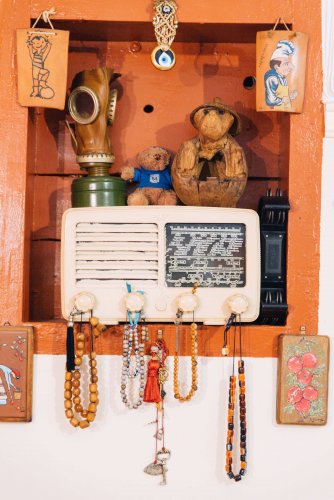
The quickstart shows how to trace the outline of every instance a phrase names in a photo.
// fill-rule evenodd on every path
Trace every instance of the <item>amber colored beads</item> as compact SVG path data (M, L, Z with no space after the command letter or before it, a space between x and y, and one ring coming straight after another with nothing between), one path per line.
M192 380L191 387L189 393L185 396L181 396L179 392L178 370L179 362L179 358L178 353L175 354L174 361L174 397L182 402L188 401L192 398L194 394L197 389L197 354L198 350L197 333L197 326L194 322L191 325L191 340L192 344L191 349L191 362Z
M88 409L84 409L81 403L81 381L80 383L81 376L80 367L82 363L84 344L84 334L80 332L76 335L75 354L75 362L76 368L73 372L67 371L65 373L65 390L64 394L65 400L64 404L66 417L70 420L71 425L74 427L79 427L83 429L89 427L90 423L94 421L99 400L98 399L98 391L97 382L98 382L96 362L96 354L94 351L90 352L89 359L90 373L89 396L89 404ZM76 416L75 413L80 415L82 419Z
M226 447L226 464L225 469L229 478L233 479L237 482L240 481L246 472L246 407L245 394L246 390L245 385L244 362L245 361L241 360L238 363L238 374L239 396L239 414L240 436L240 469L238 474L234 474L232 470L233 458L233 449L235 426L234 420L236 395L236 376L234 375L230 376L229 389L228 414L228 423Z

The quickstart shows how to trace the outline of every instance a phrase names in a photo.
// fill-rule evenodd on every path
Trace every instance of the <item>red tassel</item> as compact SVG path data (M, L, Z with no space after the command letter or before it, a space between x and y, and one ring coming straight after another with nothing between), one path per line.
M159 385L158 376L159 369L161 365L160 361L156 359L151 359L148 363L148 369L146 385L145 388L143 401L147 402L161 403L161 397Z

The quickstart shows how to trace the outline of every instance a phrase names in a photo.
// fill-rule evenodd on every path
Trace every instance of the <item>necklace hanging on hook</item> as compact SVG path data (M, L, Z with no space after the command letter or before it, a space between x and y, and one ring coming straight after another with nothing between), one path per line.
M176 60L175 54L171 48L171 46L175 37L178 24L176 19L177 3L173 0L155 0L153 5L155 10L155 15L153 18L153 22L154 30L158 45L153 51L151 55L151 60L154 66L158 69L164 71L172 69L175 64Z

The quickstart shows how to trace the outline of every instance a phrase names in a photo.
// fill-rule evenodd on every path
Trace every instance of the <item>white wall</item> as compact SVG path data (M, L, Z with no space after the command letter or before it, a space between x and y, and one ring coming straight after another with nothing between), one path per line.
M332 414L326 427L279 426L275 422L276 359L247 359L249 474L238 484L227 479L224 471L226 420L226 399L229 361L221 358L201 358L199 365L199 392L191 403L181 404L173 398L171 383L167 385L166 418L166 444L172 451L166 487L159 486L160 478L144 474L143 469L153 458L155 426L146 424L155 418L154 405L147 404L138 411L128 411L120 402L119 391L120 357L105 356L100 359L101 401L97 420L89 430L74 430L65 419L63 412L63 376L65 357L35 356L34 420L31 424L2 424L0 428L0 466L1 498L18 499L41 499L47 494L48 500L91 500L95 498L129 499L184 498L195 500L217 499L265 499L270 495L271 500L308 499L318 498L324 500L334 498L332 482L334 438Z
M33 423L27 424L0 424L0 498L38 500L46 497L50 500L89 500L102 498L123 499L189 498L193 500L226 499L290 500L334 499L333 470L334 437L332 404L333 368L330 377L329 421L326 427L278 426L275 419L276 359L247 359L248 475L238 484L227 479L224 471L227 385L229 360L218 358L201 358L199 364L199 390L193 402L182 404L173 399L171 383L167 385L166 416L166 444L172 451L168 475L168 487L159 486L160 478L148 476L141 470L153 459L154 441L154 425L146 425L156 417L153 406L147 405L139 410L130 412L122 406L119 395L120 357L103 356L99 359L101 403L96 421L88 431L74 430L65 419L63 412L63 387L64 357L35 356ZM324 143L321 230L321 255L319 333L332 335L333 322L331 316L334 276L333 256L334 251L334 78L332 50L334 46L333 25L333 0L323 0L325 25L323 42L325 80L324 101L326 105L326 136Z

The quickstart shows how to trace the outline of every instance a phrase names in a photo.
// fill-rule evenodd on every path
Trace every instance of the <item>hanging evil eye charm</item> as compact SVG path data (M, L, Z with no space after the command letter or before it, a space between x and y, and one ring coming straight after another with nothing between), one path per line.
M157 69L162 70L170 70L175 64L176 60L174 52L169 48L167 51L163 51L160 47L156 47L153 51L151 55L151 60L153 64Z

